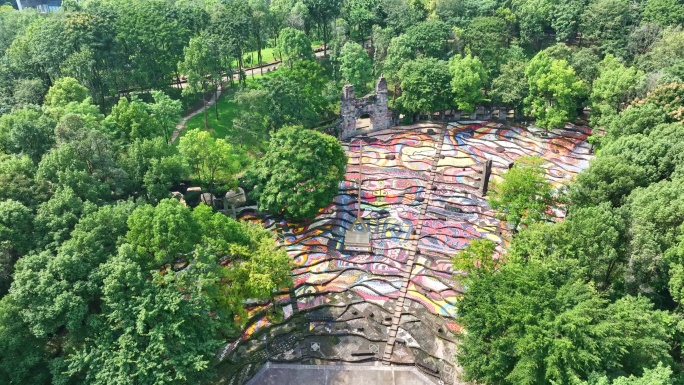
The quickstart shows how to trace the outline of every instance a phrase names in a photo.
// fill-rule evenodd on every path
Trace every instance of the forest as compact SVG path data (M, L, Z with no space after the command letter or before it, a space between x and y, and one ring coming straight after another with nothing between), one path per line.
M551 130L571 122L592 126L595 158L588 169L561 190L551 189L536 158L519 162L493 188L489 204L507 221L513 234L502 256L486 241L475 241L453 258L465 288L458 306L463 332L455 362L463 369L462 380L480 384L657 385L684 384L684 42L684 3L680 0L216 0L63 0L60 11L45 14L29 9L19 11L12 0L0 8L0 384L220 384L223 378L215 356L222 343L238 337L247 319L244 304L252 300L270 301L291 286L291 260L265 228L215 211L198 192L176 200L171 192L194 186L217 198L240 186L262 212L300 222L310 220L336 196L348 159L335 136L342 85L352 84L358 97L372 91L377 76L384 75L389 85L391 106L405 123L452 109L470 113L480 106L514 109L516 120ZM551 209L567 212L565 221L551 221Z

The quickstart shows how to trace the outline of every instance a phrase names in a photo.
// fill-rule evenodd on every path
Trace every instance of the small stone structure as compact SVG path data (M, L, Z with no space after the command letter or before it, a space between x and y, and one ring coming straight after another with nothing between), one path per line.
M236 207L242 207L246 202L246 194L242 188L238 187L236 190L232 190L227 192L224 197L224 209L230 207L232 212L232 217L236 218L237 214L236 211Z
M382 75L376 85L376 93L367 95L360 99L355 98L354 87L348 84L343 87L340 111L341 116L340 131L340 139L347 139L355 134L357 119L364 115L370 115L370 129L367 131L373 131L387 129L394 125L394 113L388 107L388 94L387 81Z

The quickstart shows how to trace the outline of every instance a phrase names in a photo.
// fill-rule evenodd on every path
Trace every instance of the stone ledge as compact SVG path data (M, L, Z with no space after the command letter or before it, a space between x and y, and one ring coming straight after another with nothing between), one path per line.
M302 385L315 384L326 385L337 384L370 383L377 385L433 385L438 383L436 379L430 378L413 366L395 366L347 364L317 365L307 365L287 364L267 363L246 385Z

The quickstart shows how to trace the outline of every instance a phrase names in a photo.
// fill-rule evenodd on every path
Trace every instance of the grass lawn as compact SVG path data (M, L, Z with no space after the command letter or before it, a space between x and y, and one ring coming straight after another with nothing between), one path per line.
M276 55L275 48L270 47L262 49L262 59L261 63L266 64L271 63L279 59ZM256 65L258 52L254 51L255 52L250 52L245 54L243 58L243 63L245 67L251 67ZM233 61L233 67L237 67L237 61Z
M227 88L219 99L217 105L209 107L207 113L208 117L207 122L208 129L213 137L224 139L228 136L229 137L233 134L232 129L233 119L237 116L238 110L238 106L234 99L235 93L238 88L233 89ZM189 130L198 128L204 130L204 113L202 112L189 119L184 130L179 134L179 139ZM263 74L255 74L254 77L250 76L245 80L248 84L253 82L264 76L272 76L278 71L274 71ZM215 110L218 107L219 118L217 120ZM175 143L180 142L177 139Z
M280 59L277 55L276 49L274 47L262 48L262 59L261 64L268 64ZM243 58L243 63L245 67L249 67L256 66L257 56L257 51L253 51L245 54ZM323 41L313 41L312 44L312 49L323 45ZM234 61L232 66L237 67L237 61Z
M237 113L237 105L234 99L235 90L227 89L219 99L217 105L209 107L207 112L208 118L208 127L213 136L217 138L225 138L230 132L232 128L232 122ZM204 129L204 113L200 113L188 120L185 130L180 134L182 135L189 130L197 128ZM215 108L218 108L219 118L216 118Z

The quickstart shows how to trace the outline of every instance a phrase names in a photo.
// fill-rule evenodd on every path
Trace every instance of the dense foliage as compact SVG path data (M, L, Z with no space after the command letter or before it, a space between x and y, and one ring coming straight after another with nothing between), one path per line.
M58 12L17 11L14 0L0 7L0 347L0 384L205 384L215 374L214 355L218 344L236 336L244 319L242 301L247 298L268 299L289 284L288 258L262 228L235 221L202 205L191 209L169 198L174 190L193 185L217 196L241 184L263 211L295 220L307 219L331 203L345 172L346 158L337 140L320 132L333 133L343 83L353 83L360 98L381 74L388 80L393 108L408 118L455 109L468 113L480 106L512 108L544 128L560 127L589 111L597 157L564 191L553 191L544 180L544 168L535 159L518 161L491 190L491 205L516 233L506 251L483 239L458 254L454 264L466 284L459 310L465 331L458 357L466 379L485 384L671 384L682 380L684 273L684 29L684 5L678 0L247 0L65 0ZM181 116L219 96L223 97L203 114L198 130L176 131ZM560 210L568 213L564 221L551 220ZM249 68L271 62L269 68Z
M286 217L297 220L310 219L322 208L330 204L339 190L339 183L344 177L346 172L347 158L343 149L334 137L305 129L300 126L291 126L278 131L271 140L267 152L248 172L247 179L253 189L251 195L258 203L260 209L275 213L281 213Z
M591 98L601 99L600 121L604 124L593 139L600 148L590 167L569 184L563 210L567 212L566 220L554 223L549 216L554 213L544 198L552 192L544 185L544 169L516 164L493 189L490 202L516 232L508 249L501 254L477 241L455 257L455 268L468 274L460 279L466 288L459 307L461 321L467 330L463 335L457 359L464 369L465 379L487 384L672 384L681 379L683 361L679 347L682 341L684 262L682 251L684 213L682 160L684 133L680 112L684 104L679 83L660 86L641 99L633 100L626 108L618 101L633 90L636 72L614 62L614 58L607 56L599 78L595 83ZM624 85L600 80L608 72L615 73L614 81Z

